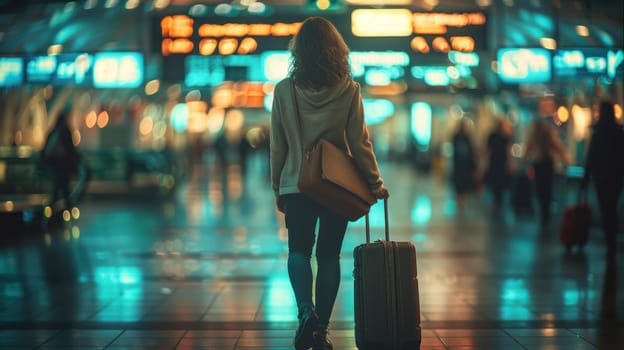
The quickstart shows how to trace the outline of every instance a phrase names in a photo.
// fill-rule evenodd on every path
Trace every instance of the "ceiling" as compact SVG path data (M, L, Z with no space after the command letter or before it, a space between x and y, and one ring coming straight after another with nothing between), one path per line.
M150 18L152 11L155 15L161 10L154 8L154 0L140 0L140 7L131 11L125 9L126 0L83 0L74 2L55 0L50 1L38 0L0 0L0 53L24 53L41 52L54 42L65 45L64 50L78 51L100 49L123 49L140 50L144 39L136 29L136 22L142 17ZM554 14L558 14L558 22L562 27L561 34L570 37L565 45L592 46L611 46L622 47L624 39L622 24L624 1L620 0L492 0L497 7L494 11L498 14L504 14L506 23L501 23L497 28L506 36L517 38L517 42L509 42L519 46L524 42L532 44L539 33L536 34L531 21L538 17L543 18L552 25ZM479 8L478 4L485 4L489 0L414 0L409 3L415 10L437 1L436 11L459 11ZM609 45L599 37L578 37L573 29L579 24L586 25L608 34L613 40L614 45ZM215 5L223 2L208 0L169 0L169 6L162 11L184 11L192 5L201 4ZM286 6L287 11L301 11L302 4L309 4L308 9L315 4L305 0L264 0L270 6ZM106 9L104 4L115 1L117 5ZM85 10L85 4L95 5L93 9ZM68 8L70 3L73 11L61 11ZM552 5L560 2L560 7ZM235 0L239 5L242 0ZM291 7L286 5L300 5Z

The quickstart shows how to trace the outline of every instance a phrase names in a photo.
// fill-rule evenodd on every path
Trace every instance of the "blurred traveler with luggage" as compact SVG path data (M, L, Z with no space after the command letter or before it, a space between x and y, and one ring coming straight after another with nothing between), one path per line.
M74 204L71 197L70 184L72 177L78 173L78 168L80 160L80 155L73 142L72 133L68 125L69 110L63 110L58 116L52 129L48 135L44 146L41 152L41 159L49 174L53 183L52 195L50 203L53 208L58 205L58 200L63 200L63 209L70 209Z
M465 209L466 196L476 190L477 184L477 163L475 150L469 129L469 123L468 119L462 118L459 122L458 128L452 139L453 151L453 156L452 184L456 196L457 206L459 210Z
M581 191L586 191L590 178L591 178L596 191L602 226L605 235L607 259L614 260L616 255L616 238L619 226L617 209L618 199L622 191L624 179L624 129L616 122L614 104L607 101L601 101L599 108L599 116L593 128L585 162L585 172L581 184Z
M499 212L502 206L504 194L510 182L510 166L509 162L510 146L510 128L506 119L500 118L496 122L494 129L488 137L486 146L488 162L484 177L484 181L490 190L493 198L494 211Z
M523 157L523 162L530 161L534 170L535 186L538 201L540 216L540 223L543 228L548 226L551 218L551 203L553 195L553 187L555 172L555 161L560 160L565 167L570 163L568 155L560 138L555 130L542 118L540 117L534 119L530 127L528 139L526 145L526 150Z

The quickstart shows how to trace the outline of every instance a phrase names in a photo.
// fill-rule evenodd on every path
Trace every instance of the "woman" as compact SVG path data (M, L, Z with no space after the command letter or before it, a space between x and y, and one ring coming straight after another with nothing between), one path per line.
M51 202L53 208L61 198L63 201L64 210L68 210L73 206L72 199L70 195L70 181L72 176L76 174L80 156L73 142L72 134L67 122L69 110L65 110L59 114L53 128L48 135L44 146L41 152L42 160L49 170L53 184Z
M337 29L326 18L312 17L304 21L299 31L289 44L292 56L289 78L280 81L275 87L271 120L270 153L272 185L278 209L285 214L285 223L288 230L288 271L298 308L299 326L295 335L295 349L333 349L327 335L329 322L340 282L339 256L348 221L301 194L297 186L302 157L301 144L306 149L322 138L345 150L349 149L356 163L369 184L372 193L378 198L388 198L388 192L383 183L364 119L362 101L359 85L351 79L348 59L349 49ZM311 265L311 256L316 237L315 232L317 219L319 226L316 254L318 268L314 302L312 297L313 275ZM301 119L301 136L297 125L294 102L292 98L291 84L293 83Z
M453 146L453 168L452 179L453 187L455 192L458 209L461 210L465 209L466 195L474 191L476 187L476 175L477 165L474 148L470 136L468 123L467 119L462 118L459 123L457 132L453 136L452 142Z
M603 229L605 234L608 260L614 260L616 255L616 239L618 228L617 202L622 189L624 179L624 163L622 159L622 153L624 149L624 131L621 126L616 123L614 105L604 100L600 105L599 118L594 127L585 162L585 173L581 183L581 189L586 190L591 175L596 191Z
M553 189L554 173L554 164L559 158L566 167L569 163L569 158L561 140L555 131L541 118L537 118L532 124L526 147L526 151L523 158L524 160L531 159L534 168L535 184L540 212L540 222L542 227L546 227L549 224L551 216L551 205Z
M487 145L488 163L484 178L485 182L490 189L493 197L494 209L496 212L500 211L503 201L503 194L510 181L509 167L510 141L510 137L505 119L500 119L496 121L496 125L492 133L488 136Z

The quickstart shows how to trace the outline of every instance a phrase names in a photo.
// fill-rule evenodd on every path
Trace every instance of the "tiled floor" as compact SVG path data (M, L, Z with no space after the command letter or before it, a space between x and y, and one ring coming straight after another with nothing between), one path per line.
M154 196L108 196L88 197L79 205L80 215L57 230L52 229L0 247L0 349L291 349L297 317L286 271L286 234L281 216L276 213L261 160L253 165L248 176L242 176L233 166L224 177L212 169L196 173L169 198ZM496 217L490 212L487 194L472 199L466 211L458 212L447 187L435 177L418 175L406 166L382 163L382 171L390 189L390 229L392 240L412 240L417 247L422 325L422 349L545 350L624 349L624 305L622 249L617 264L607 268L603 258L604 245L599 227L594 227L590 241L583 254L567 255L557 241L556 225L541 231L531 217L517 218L509 210ZM331 335L336 349L356 349L353 328L352 248L364 241L363 220L350 225L342 255L342 281L332 321ZM378 204L370 214L374 238L383 234L383 208ZM560 192L554 211L559 215L567 196Z

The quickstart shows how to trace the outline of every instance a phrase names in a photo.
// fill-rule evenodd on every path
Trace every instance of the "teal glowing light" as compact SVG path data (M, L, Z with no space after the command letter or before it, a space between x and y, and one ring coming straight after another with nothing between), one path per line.
M0 87L9 86L14 86L19 85L23 83L23 62L21 58L13 57L0 57Z
M432 108L427 102L416 102L412 104L411 111L411 133L420 151L428 151L431 139L432 117Z
M87 78L87 75L91 68L93 61L91 56L87 54L81 54L76 56L75 60L59 62L56 72L56 76L58 80L63 81L75 81L76 84L83 84Z
M395 110L395 106L390 100L384 99L370 99L364 98L363 103L365 119L367 125L375 125L381 123L394 114Z
M450 82L450 78L445 67L442 69L430 69L425 72L424 80L427 85L434 86L447 86Z
M443 208L443 214L447 217L453 217L456 215L457 211L457 205L455 200L454 197L449 197L444 201Z
M458 65L459 66L455 66L455 68L459 74L460 77L465 78L470 77L472 76L472 72L470 68L468 66Z
M455 80L459 79L460 78L460 74L459 70L455 67L453 66L451 66L447 68L447 74L450 79Z
M425 74L425 67L415 66L413 66L410 70L413 77L417 79L423 79Z
M365 66L379 66L383 67L400 66L405 66L409 65L409 55L405 52L388 51L384 52L356 52L358 51L349 53L349 60L352 65L357 64Z
M93 83L96 88L133 88L138 87L143 83L144 69L144 64L143 55L138 52L102 52L95 54L93 69Z
M95 282L99 285L103 285L110 284L108 285L119 284L137 284L142 279L142 275L141 270L137 268L132 266L112 267L106 266L95 268L94 278Z
M514 30L506 32L507 39L509 42L509 46L523 47L528 45L528 39L523 34L518 31L512 31Z
M431 219L432 215L432 207L430 198L426 196L421 195L416 198L413 204L411 214L411 218L413 223L420 225L428 223Z
M577 49L573 50L559 50L557 54L553 59L554 63L557 68L581 68L584 66L585 56L582 50Z
M364 66L360 64L351 64L351 73L354 78L361 77L365 75L366 70Z
M521 320L531 318L533 316L526 306L531 302L531 297L527 288L524 280L518 279L505 279L501 287L501 304L499 307L499 314L502 319L507 320Z
M526 286L523 280L515 279L506 279L503 284L501 298L504 303L519 304L526 304L529 300L529 294Z
M183 103L180 103L173 107L171 114L171 119L170 117L172 127L178 132L182 132L186 131L188 124L188 117L189 113L187 105Z
M367 84L370 78L372 85L387 85L379 82L379 79L388 79L380 74L380 70L384 71L383 75L388 75L392 79L396 79L404 75L402 67L409 66L409 55L405 52L397 52L393 51L379 52L368 52L356 51L349 54L349 60L351 68L352 77L362 77L366 75ZM367 68L373 68L375 72L369 75L370 70L367 73Z
M374 86L385 86L390 85L391 81L390 71L387 69L371 69L366 72L365 77L365 81L367 85Z
M369 221L371 232L371 241L374 241L378 239L385 239L383 227L385 226L385 222L384 209L383 205L379 204L380 205L374 205L370 208L369 215ZM364 216L359 219L355 223L359 224L356 226L365 227L365 218Z
M294 317L292 313L286 313L282 310L289 309L296 309L296 305L291 290L290 283L287 276L283 274L276 274L276 276L270 279L268 285L266 298L264 302L263 308L267 314L265 316L268 321L278 322L279 321L292 321Z
M614 40L610 34L600 29L596 29L594 28L593 30L600 40L604 46L610 47L614 46Z
M524 49L507 48L498 50L498 73L499 77L503 82L510 83L539 83L548 82L551 77L551 56L548 50L540 48Z
M426 233L420 232L413 235L411 240L415 243L423 243L427 241L428 240L428 236Z
M272 106L273 102L274 94L266 94L264 97L264 108L268 113L272 112Z
M606 71L607 66L607 62L606 58L602 57L588 57L587 56L585 65L588 72L593 73L600 73Z
M222 3L222 4L217 5L214 10L214 12L217 16L230 17L234 17L238 15L240 11L237 7L227 4Z
M423 79L426 84L430 86L447 86L450 82L450 78L447 72L448 66L413 66L410 71L412 76L417 79Z
M569 306L582 306L588 303L588 301L596 299L596 295L595 291L590 288L583 288L583 286L579 285L577 281L566 281L563 288L563 296L562 300L564 305ZM579 308L570 308L570 310L579 310Z
M544 33L552 32L554 28L554 23L551 17L540 13L535 13L535 12L531 14L532 19L538 28L542 29L540 36Z
M51 75L55 72L57 64L57 55L51 56L39 56L34 58L27 63L26 70L28 75Z
M609 50L607 57L607 71L608 75L610 78L614 78L616 76L616 72L618 68L624 60L624 53L622 50L614 51Z
M234 55L224 56L216 55L212 56L188 55L185 59L185 84L188 86L216 86L228 80L237 81L243 80L252 81L257 81L266 80L263 75L263 68L260 55Z
M480 58L478 54L473 52L467 52L449 51L448 56L449 60L454 64L466 66L470 67L479 66Z
M248 6L248 12L254 14L258 15L265 14L269 11L266 10L268 10L266 5L260 2L255 2Z

